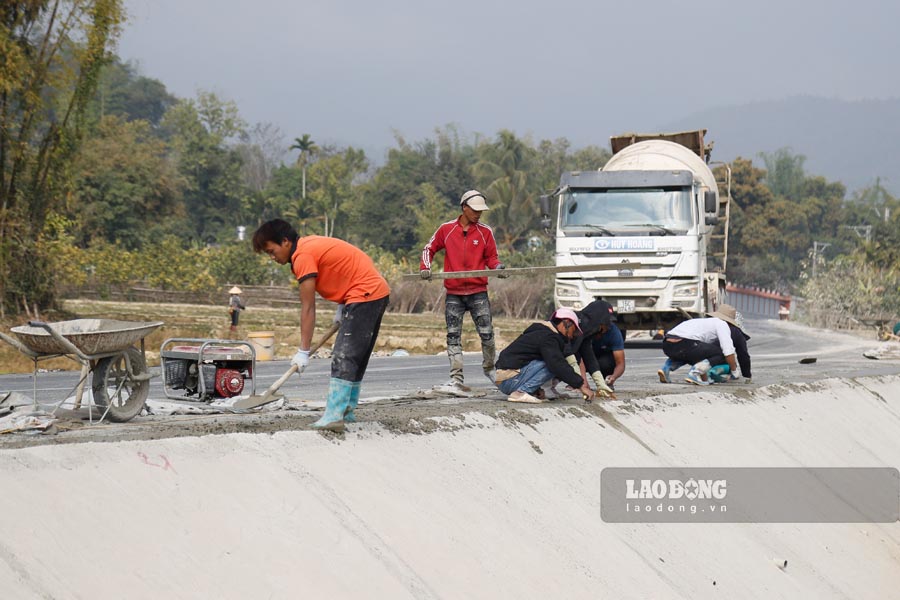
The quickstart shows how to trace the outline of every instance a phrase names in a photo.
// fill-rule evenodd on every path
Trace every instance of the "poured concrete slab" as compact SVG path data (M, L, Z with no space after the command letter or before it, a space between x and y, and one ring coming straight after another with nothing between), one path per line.
M612 524L600 518L600 472L604 467L653 466L703 467L900 466L900 377L894 375L771 386L736 392L712 390L591 405L494 406L492 410L412 415L407 422L360 423L343 435L298 431L72 444L0 450L0 488L6 509L0 517L0 589L13 598L286 598L309 597L354 598L887 598L900 587L900 524Z

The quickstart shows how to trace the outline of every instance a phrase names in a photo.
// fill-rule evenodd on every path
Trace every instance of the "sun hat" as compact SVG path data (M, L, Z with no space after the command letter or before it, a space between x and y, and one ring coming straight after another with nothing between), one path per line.
M231 294L240 294L243 292L242 291L239 287L235 286L229 290L230 295Z
M721 304L716 311L707 314L711 317L716 317L726 322L741 328L741 324L738 323L737 318L737 313L736 308L728 304Z
M579 320L577 316L573 310L568 308L559 308L553 313L552 318L557 319L564 319L572 321L576 327L576 328L579 333L583 333L581 329Z
M476 190L469 190L462 195L460 202L460 207L467 205L473 210L478 211L482 211L489 210L484 195L480 192Z

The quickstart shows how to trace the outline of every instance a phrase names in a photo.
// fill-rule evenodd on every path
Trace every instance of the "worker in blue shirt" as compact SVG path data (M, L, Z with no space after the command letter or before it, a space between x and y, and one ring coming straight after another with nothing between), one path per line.
M604 333L602 329L591 338L591 345L601 372L607 384L614 389L614 383L621 377L625 370L625 362L624 339L621 332L617 326L615 315L612 314L611 322Z

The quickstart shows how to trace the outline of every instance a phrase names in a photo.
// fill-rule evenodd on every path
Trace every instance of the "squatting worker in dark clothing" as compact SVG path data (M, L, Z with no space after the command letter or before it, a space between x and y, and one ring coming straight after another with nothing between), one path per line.
M620 331L613 325L614 313L611 304L601 300L595 300L583 309L575 312L579 319L582 332L568 344L566 351L566 359L577 374L582 372L580 363L583 362L584 370L594 382L598 396L614 398L612 384L625 370L624 351L624 343ZM556 387L557 380L553 380L542 388L544 396L548 399L554 399L561 396Z
M594 392L580 374L576 373L566 360L565 351L567 344L581 333L578 316L571 309L561 308L554 313L550 320L531 324L524 332L500 353L497 362L496 384L503 393L507 394L510 402L539 403L543 401L533 395L542 385L554 377L581 391L586 400L594 397Z
M722 304L717 311L708 315L715 316L723 320L728 324L737 359L741 374L744 378L744 383L752 383L751 360L747 342L751 338L744 330L743 321L740 314L730 305ZM727 379L734 380L738 378L733 370L727 364L718 364L711 368L709 374L715 381L726 381L725 375L731 375Z
M335 320L340 326L334 346L329 390L325 414L312 425L316 428L339 431L344 429L344 422L355 422L354 410L358 403L361 383L376 341L383 315L388 304L390 290L387 283L377 270L371 258L353 245L335 238L312 235L300 238L291 225L279 218L260 225L253 237L253 247L256 252L264 252L279 264L289 264L298 281L301 304L300 347L291 362L302 369L308 364L316 317L315 294L339 304Z
M441 224L422 251L420 266L420 274L423 279L430 280L432 275L432 261L436 253L444 249L444 272L492 269L505 269L500 261L492 228L479 222L482 212L489 210L484 195L474 189L464 193L460 200L461 214L457 219ZM464 314L469 311L481 340L483 358L482 367L486 376L493 382L495 367L496 351L490 304L487 292L488 277L472 277L443 280L446 291L445 314L447 326L447 348L450 364L450 381L445 385L451 392L463 385L464 381L461 333Z
M625 363L624 340L620 331L616 325L616 317L612 307L607 301L595 300L580 311L576 311L581 320L584 338L576 341L576 356L584 361L585 367L597 386L598 390L612 391L612 387L625 371ZM605 389L607 385L611 389Z

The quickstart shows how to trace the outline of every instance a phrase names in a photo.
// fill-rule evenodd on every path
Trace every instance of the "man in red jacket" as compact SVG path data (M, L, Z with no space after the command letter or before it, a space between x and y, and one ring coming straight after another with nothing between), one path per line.
M498 258L496 243L491 228L479 222L482 212L488 209L484 195L476 190L470 190L463 194L460 201L461 215L456 219L445 223L440 226L422 251L420 266L420 276L427 281L431 279L432 260L438 251L445 250L444 272L505 268ZM447 345L450 364L450 381L446 385L451 392L462 388L464 381L461 333L464 314L470 312L481 341L483 357L482 367L486 376L493 382L495 371L496 349L487 289L488 277L444 279L446 291L445 316L448 330Z

